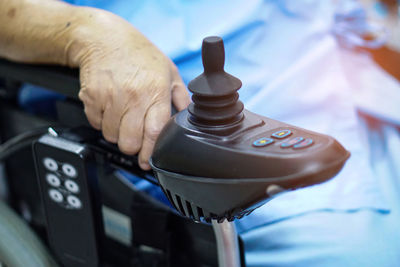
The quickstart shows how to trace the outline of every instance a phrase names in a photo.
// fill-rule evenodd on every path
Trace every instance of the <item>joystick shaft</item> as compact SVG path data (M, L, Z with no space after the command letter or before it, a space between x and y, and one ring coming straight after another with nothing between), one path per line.
M244 107L239 98L237 91L242 85L241 81L237 78L229 74L224 71L225 56L223 40L219 37L208 37L203 40L202 51L202 56L204 72L188 84L188 88L193 94L192 98L193 102L188 109L191 116L189 118L190 122L196 125L204 127L217 127L231 126L240 122L243 118L242 112Z

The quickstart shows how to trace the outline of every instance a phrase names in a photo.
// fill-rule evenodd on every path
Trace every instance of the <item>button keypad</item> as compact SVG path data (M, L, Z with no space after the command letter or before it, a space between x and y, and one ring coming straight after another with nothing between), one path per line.
M73 209L82 209L82 203L78 196L80 189L76 179L72 179L78 177L78 172L76 168L72 165L68 163L63 162L59 162L53 158L47 157L43 159L43 165L47 172L45 177L47 184L49 187L48 194L51 200L66 208Z
M305 149L315 144L315 140L309 134L296 129L286 128L276 128L264 133L256 136L249 140L250 144L246 142L246 146L250 145L256 149L259 150L272 153L293 153L297 150Z

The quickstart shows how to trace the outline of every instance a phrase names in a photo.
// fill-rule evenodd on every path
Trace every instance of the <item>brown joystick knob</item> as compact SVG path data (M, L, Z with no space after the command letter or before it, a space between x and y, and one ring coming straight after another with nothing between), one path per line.
M202 56L204 72L189 83L188 88L193 94L192 98L193 102L188 108L190 115L189 119L193 124L204 127L217 126L230 126L241 121L243 117L242 111L244 107L238 96L237 90L239 90L242 84L240 80L224 71L224 66L225 56L223 40L219 37L208 37L203 40L202 49Z

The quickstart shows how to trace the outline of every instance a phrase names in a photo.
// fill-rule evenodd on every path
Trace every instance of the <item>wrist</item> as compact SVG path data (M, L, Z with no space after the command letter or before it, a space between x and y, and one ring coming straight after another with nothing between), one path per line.
M74 7L76 16L75 17L74 26L71 22L71 29L68 35L68 41L65 46L64 50L66 61L66 65L73 67L79 67L83 58L88 52L96 41L95 40L96 36L93 30L95 24L94 20L98 20L99 10L90 8L82 7Z
M97 56L101 56L106 50L109 50L111 44L116 47L120 44L116 40L121 41L127 33L126 28L133 28L130 24L121 18L111 13L104 10L86 7L77 7L77 17L76 24L70 32L69 41L65 48L65 52L67 61L66 64L72 67L80 67L85 62L87 58L94 54Z

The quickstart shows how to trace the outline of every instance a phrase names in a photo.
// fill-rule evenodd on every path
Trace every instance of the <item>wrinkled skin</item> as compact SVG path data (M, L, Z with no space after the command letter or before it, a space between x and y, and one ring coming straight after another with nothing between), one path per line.
M178 110L186 108L190 101L185 87L173 62L131 25L120 17L102 10L84 7L78 7L52 0L0 0L0 25L6 25L0 28L0 56L16 61L34 63L53 63L80 68L81 89L78 95L84 104L87 117L91 125L102 132L105 139L110 142L117 143L121 151L127 154L139 154L139 165L146 170L150 169L148 160L151 155L156 138L170 116L171 100Z

